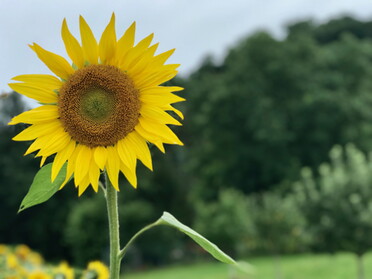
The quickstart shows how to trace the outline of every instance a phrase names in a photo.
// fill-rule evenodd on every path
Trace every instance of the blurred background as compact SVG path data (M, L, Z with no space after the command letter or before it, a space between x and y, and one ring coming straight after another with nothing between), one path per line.
M49 73L27 48L27 44L36 41L49 50L65 54L58 30L64 16L68 18L77 35L77 16L83 14L98 36L115 10L119 33L135 19L139 25L138 39L153 31L164 51L176 47L176 53L170 62L182 62L181 74L168 84L183 86L186 90L180 93L188 101L177 106L185 113L184 127L173 127L186 147L167 146L165 155L152 148L154 173L140 165L138 169L139 188L135 190L122 178L120 196L121 239L123 244L142 227L160 217L163 211L169 211L181 221L197 230L235 258L248 261L256 267L256 278L300 279L315 278L372 278L372 272L372 207L372 5L364 1L260 1L230 1L225 3L208 1L166 1L126 3L113 0L104 5L98 1L61 2L29 1L0 1L1 16L0 21L0 92L0 244L26 244L43 255L50 263L65 260L78 267L93 259L108 260L108 235L105 202L103 196L90 190L79 199L73 185L67 186L46 203L17 214L18 208L39 168L39 161L30 156L22 157L29 143L12 142L11 138L26 126L6 126L11 117L36 105L11 92L7 84L12 76L29 73ZM169 228L161 227L144 234L131 249L123 266L128 278L221 278L247 278L243 274L215 262L189 239Z

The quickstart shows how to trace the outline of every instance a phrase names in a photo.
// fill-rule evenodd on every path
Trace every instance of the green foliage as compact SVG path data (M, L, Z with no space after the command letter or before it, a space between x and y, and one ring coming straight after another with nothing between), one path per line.
M319 178L315 178L309 168L302 169L302 179L295 186L297 198L308 221L309 225L308 230L313 232L315 239L315 245L324 251L335 252L340 250L353 252L358 255L362 255L367 252L372 245L371 237L372 231L372 160L353 145L349 144L344 149L339 146L335 146L330 153L330 163L324 163L319 166Z
M220 192L218 201L208 203L200 202L196 204L196 214L193 227L199 232L210 240L215 243L230 254L239 256L246 254L248 249L247 244L253 241L254 229L251 218L251 213L249 209L246 197L239 191L231 189L227 189Z
M107 211L104 198L101 194L88 197L84 195L69 213L66 225L64 228L64 240L72 254L73 259L76 264L81 265L95 258L101 258L108 261L108 242ZM159 264L166 260L170 260L169 256L173 248L180 237L170 230L156 229L149 234L145 234L136 242L130 248L125 262L134 266L141 266L143 262ZM123 188L122 193L119 197L120 203L119 212L121 231L121 240L122 244L126 243L136 232L153 221L157 216L154 217L157 211L152 205L141 198L127 198L133 195L132 190Z
M26 110L26 107L21 98L20 95L16 94L6 94L2 93L1 95L0 93L0 124L2 129L4 129L4 127L11 119L13 117L21 113Z
M72 256L75 264L82 266L94 259L106 258L104 253L108 253L108 240L109 242L108 232L105 200L102 195L98 195L88 198L81 198L72 211L70 211L64 229L64 240L72 252Z
M220 248L200 234L189 227L185 225L180 222L173 216L169 212L164 212L160 219L156 223L163 225L170 226L177 229L181 232L188 236L193 240L207 252L215 258L221 262L225 263L230 264L247 274L253 274L253 270L250 264L246 262L237 262L228 255L223 252Z
M39 162L31 156L22 156L27 149L30 143L22 142L15 142L11 139L24 128L24 125L10 126L6 126L12 117L26 109L25 105L18 94L10 94L0 98L0 197L0 213L1 217L0 228L0 243L25 243L36 248L44 254L48 259L53 260L63 257L69 261L70 256L63 242L55 241L63 239L63 231L60 224L66 224L66 218L76 195L71 195L71 189L66 187L63 191L57 193L54 198L43 204L25 211L20 214L17 214L21 201L26 194L32 182L35 175L39 169Z
M216 198L216 189L230 188L238 188L246 193L268 190L280 184L290 185L289 181L296 180L302 166L307 165L314 168L327 159L327 153L334 144L345 144L353 141L364 150L372 149L370 138L372 137L372 115L369 108L372 98L372 45L371 41L358 39L352 35L342 35L338 40L321 46L310 33L295 37L291 36L280 42L266 33L257 33L239 44L229 52L224 62L219 67L208 60L188 81L186 87L188 91L188 101L186 129L189 135L190 153L189 165L197 186L192 190L195 197L201 196L207 199Z
M52 164L50 163L41 168L35 176L27 194L22 201L18 213L30 207L44 202L50 199L60 188L62 184L65 180L66 172L66 165L63 166L58 175L53 183L51 181L51 176Z
M291 195L284 198L274 193L267 193L261 196L257 196L249 198L250 206L250 213L252 216L256 233L254 238L253 249L259 252L269 253L275 255L287 253L294 253L303 252L311 242L311 236L306 230L306 223L303 215L299 209L295 200Z
M372 21L368 21L366 22L355 19L348 16L333 19L326 23L322 24L318 26L312 21L306 21L298 22L289 26L288 27L290 37L302 36L305 34L309 35L316 39L320 44L325 44L333 42L339 40L345 33L352 34L359 39L372 38Z
M278 254L300 252L304 251L309 244L311 236L305 230L305 220L299 209L295 200L290 196L283 198L276 194L272 193L266 193L262 195L258 195L246 196L240 192L235 190L229 189L220 192L218 201L207 203L199 203L197 206L197 212L195 220L195 229L199 231L209 239L234 255L243 256L253 252L255 253Z
M339 253L331 256L328 254L313 254L291 255L286 255L281 257L282 271L282 278L291 279L336 279L346 279L355 278L355 260L354 255L347 253ZM247 279L246 274L236 273L226 265L214 262L208 263L201 263L173 266L165 268L140 271L123 275L122 279L172 279L176 278L181 279L197 278L208 279L224 279L228 278L243 279ZM275 270L272 261L272 257L250 257L249 260L255 268L255 276L247 278L260 279L274 279ZM372 254L368 253L365 258L366 262L366 278L372 278Z
M207 252L213 256L216 259L224 263L231 264L239 267L239 264L229 256L222 251L214 244L194 230L178 221L174 216L167 212L163 212L163 215L155 222L143 228L136 233L125 246L121 253L122 258L124 256L127 250L141 234L157 226L162 225L168 226L176 229L189 237Z

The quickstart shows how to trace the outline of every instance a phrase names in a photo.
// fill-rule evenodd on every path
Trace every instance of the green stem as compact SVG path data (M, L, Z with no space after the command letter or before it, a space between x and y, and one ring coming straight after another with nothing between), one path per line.
M120 246L119 229L118 206L117 196L117 192L112 185L106 173L105 172L106 192L106 201L108 213L109 228L110 242L110 279L119 279L121 258L119 256Z
M129 247L136 239L136 238L144 232L150 229L155 226L159 225L160 224L159 221L157 221L145 227L135 234L128 242L122 250L120 250L119 254L119 258L122 259L125 255Z

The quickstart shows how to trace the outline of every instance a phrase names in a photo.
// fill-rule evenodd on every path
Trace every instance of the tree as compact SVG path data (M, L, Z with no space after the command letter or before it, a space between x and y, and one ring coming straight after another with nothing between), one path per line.
M341 39L343 35L347 34L351 34L357 38L360 39L372 38L372 21L360 21L356 19L349 16L345 16L333 19L323 24L317 25L311 20L297 22L288 26L288 37L302 36L305 34L312 36L318 43L322 44L328 44L337 41Z
M318 169L319 177L315 178L309 168L302 169L302 179L295 184L296 196L307 220L309 225L308 230L313 233L316 247L321 250L333 253L339 251L348 251L356 254L358 261L358 278L363 279L362 257L372 246L372 241L370 237L372 231L372 157L368 157L361 151L351 144L348 144L344 149L340 146L335 146L330 152L330 162L321 164Z
M291 181L296 180L303 164L314 168L327 159L327 153L333 145L354 142L364 151L372 149L372 126L372 115L369 108L372 102L372 44L370 40L360 39L349 33L344 33L327 44L319 44L311 32L296 36L291 36L281 41L261 32L246 39L230 50L222 64L217 66L212 60L207 60L197 72L192 75L186 84L188 100L186 114L187 143L190 147L188 159L190 171L194 179L193 195L207 199L216 199L218 189L229 188L236 188L246 193L267 191L279 185L291 186ZM315 25L314 32L320 28Z

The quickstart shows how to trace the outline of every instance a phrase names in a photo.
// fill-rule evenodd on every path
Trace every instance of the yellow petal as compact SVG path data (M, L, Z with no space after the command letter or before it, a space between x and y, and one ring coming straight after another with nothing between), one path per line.
M149 35L140 41L135 47L138 51L143 51L148 48L152 41L154 36L154 33L153 33Z
M145 166L151 170L153 170L151 153L145 140L135 131L132 131L134 132L128 134L127 137L128 139L131 143L134 150L137 155L137 157Z
M170 128L165 125L145 119L141 116L139 119L139 125L147 131L152 134L158 135L162 140L164 143L181 145L182 146L183 144L178 138L172 131Z
M158 95L154 94L142 95L140 97L140 101L143 103L147 104L163 106L169 104L186 101L185 100L185 99L176 95L172 94L173 93L170 93L166 94Z
M161 140L160 140L159 136L152 134L145 130L142 126L138 125L135 127L135 131L137 131L141 137L142 137L149 142L153 143L162 153L165 153L165 150Z
M40 168L43 166L47 158L47 156L43 156L40 162Z
M35 124L50 121L58 118L59 116L58 111L58 107L53 105L44 105L28 111L24 112L13 118L12 119L8 124L9 125L14 125L20 123Z
M117 142L117 151L121 160L125 165L127 167L131 170L134 170L136 167L136 160L137 160L135 152L132 145L129 141L127 137L125 137L125 138Z
M106 167L107 173L111 183L116 190L119 191L119 187L118 180L120 165L120 159L117 153L117 148L112 146L108 146L107 149L108 155Z
M58 152L63 149L67 146L71 139L70 135L69 134L65 132L63 128L61 128L53 132L53 134L44 136L45 137L47 137L49 141L48 144L42 147L38 155L45 156L49 156L53 154Z
M71 139L67 146L63 149L57 153L54 159L52 167L52 171L51 176L52 182L55 180L62 167L69 158L74 151L76 146L76 142L75 141Z
M164 75L168 73L177 73L177 70L180 65L181 64L170 64L164 65L157 67L152 67L152 66L151 62L145 70L142 76L138 76L143 79L144 79L151 76L152 78L155 77L159 77Z
M45 123L35 124L27 128L13 138L13 140L18 141L26 141L31 140L44 135L49 135L51 134L59 128L62 127L60 122L58 121L52 121L54 122L49 122Z
M151 142L163 153L165 153L165 149L163 144L162 142L158 140L158 141Z
M9 86L11 88L15 91L25 96L46 104L51 103L57 103L58 99L57 95L52 91L34 87L30 85L27 83L10 83Z
M150 74L156 72L161 72L169 69L168 65L164 65L164 64L169 57L174 53L175 49L173 49L166 52L160 54L156 56L152 57L150 61L144 70L143 70L146 74ZM179 66L175 66L178 64L172 64L175 65L170 68L175 69Z
M161 123L162 124L168 124L177 125L181 126L182 124L167 113L161 109L153 105L142 104L140 111L140 113L144 118Z
M62 34L62 38L64 42L66 50L69 56L73 62L78 68L82 68L84 65L84 58L82 49L78 41L71 33L68 28L67 23L65 18L63 21L61 33Z
M82 43L82 47L85 59L87 61L91 64L97 64L98 62L98 47L97 42L89 26L86 22L84 18L80 15L80 30Z
M82 180L80 184L78 186L78 196L80 197L85 191L88 187L90 183L89 177L88 173Z
M164 110L168 111L172 111L176 113L183 121L184 118L183 113L179 110L170 105L166 105L162 107L160 107Z
M117 55L118 61L117 63L122 60L123 57L127 54L128 50L132 48L134 43L135 37L136 24L134 21L131 26L127 29L123 36L120 38L117 44Z
M74 73L74 70L70 64L62 57L58 55L48 51L39 46L38 44L34 43L31 47L36 53L40 60L42 60L47 67L54 73L61 78L65 80L67 80L69 76L73 73Z
M74 172L76 161L77 156L76 147L79 145L76 145L75 148L74 152L71 155L68 160L67 167L66 178L64 182L62 184L60 188L61 190L65 185L68 181L69 181L72 176ZM76 184L75 187L77 186Z
M110 21L103 33L100 40L99 45L99 51L100 59L103 64L110 64L112 63L115 56L117 41L116 41L115 20L115 14L113 13Z
M162 84L176 76L178 72L175 70L169 70L171 71L157 72L156 72L144 78L134 80L135 85L137 88L141 88L152 87Z
M12 80L24 82L28 84L33 87L38 88L44 89L48 91L58 90L62 85L63 83L62 81L54 76L50 75L38 74L28 74L26 75L20 75L12 78Z
M180 102L185 101L185 99L174 94L166 92L167 93L155 94L152 93L148 94L144 93L146 94L141 93L140 95L140 99L143 103L150 104L154 104L165 105Z
M70 136L67 136L63 129L58 129L54 131L53 131L52 135L48 134L39 137L31 144L27 150L24 155L27 155L39 149L40 149L39 153L35 156L49 156L56 152L57 152L62 149L67 145L66 141L68 141L69 137ZM53 140L54 141L59 142L55 144L54 144Z
M94 153L94 158L95 162L100 169L103 170L104 170L105 164L106 164L108 155L107 150L106 148L102 146L99 146L95 148Z
M131 170L127 167L125 166L123 162L121 162L120 169L120 170L125 176L129 183L135 188L137 188L137 177L135 171L136 170Z
M79 185L87 174L88 174L90 165L90 162L92 154L92 149L87 146L80 144L79 144L76 149L77 156L74 174L75 185Z
M148 87L140 89L140 94L143 95L144 95L163 94L180 91L184 90L184 88L183 87L175 86L155 86L153 87Z
M41 148L46 145L49 140L47 137L39 137L32 143L26 151L24 155L25 156L35 151L40 149Z
M98 192L99 184L100 171L98 166L96 164L93 157L92 157L89 170L89 179L90 183L92 186L95 192Z
M133 78L131 79L136 79L138 75L145 71L145 70L151 62L151 59L156 51L157 47L158 47L159 43L157 43L149 48L142 54L140 58L134 61L129 65L127 70L128 74Z
M149 46L153 38L154 34L151 34L139 42L136 46L130 49L122 60L119 67L125 70L128 70L129 66L134 62L142 57L142 55L146 50Z
M169 57L174 53L175 49L170 49L172 50L167 51L156 56L154 58L151 64L152 67L158 67L164 65L164 64Z

